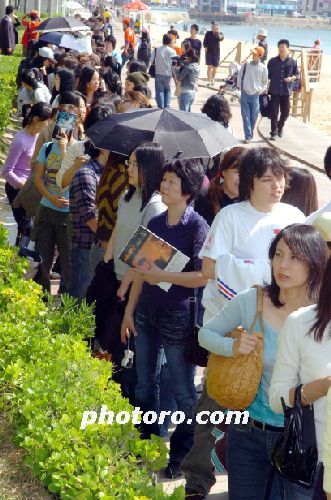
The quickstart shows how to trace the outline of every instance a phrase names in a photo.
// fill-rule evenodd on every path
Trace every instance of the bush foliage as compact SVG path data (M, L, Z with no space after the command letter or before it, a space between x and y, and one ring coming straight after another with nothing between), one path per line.
M13 108L13 104L17 96L18 90L17 92L16 78L18 67L21 59L19 57L9 56L0 56L0 125L0 138L9 123L9 118Z
M170 497L162 491L162 486L153 484L151 471L161 468L166 463L166 448L160 438L141 440L138 432L132 424L118 425L94 424L80 430L82 414L84 410L95 410L99 414L102 405L115 412L132 409L127 400L121 397L119 386L111 379L111 364L91 357L86 339L93 333L94 319L90 307L83 303L80 307L70 297L65 297L60 308L50 301L47 305L42 301L42 289L32 281L25 281L22 277L27 261L18 257L16 252L6 244L4 230L0 228L0 400L1 410L11 422L14 430L16 444L26 450L26 461L45 486L60 499L115 499L136 500L172 498L181 500L184 495L182 488L177 489Z

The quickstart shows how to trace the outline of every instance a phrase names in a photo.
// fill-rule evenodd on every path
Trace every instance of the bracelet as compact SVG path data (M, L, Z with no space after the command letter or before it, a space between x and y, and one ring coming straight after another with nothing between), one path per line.
M312 404L308 399L304 392L304 385L302 385L301 390L301 399L303 398L306 403L310 405Z

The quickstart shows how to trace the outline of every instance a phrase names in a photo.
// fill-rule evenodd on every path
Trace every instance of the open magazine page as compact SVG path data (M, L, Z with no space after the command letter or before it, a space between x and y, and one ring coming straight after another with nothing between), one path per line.
M132 267L143 269L150 269L153 263L163 270L169 272L181 272L190 259L185 255L174 247L160 238L150 231L142 226L139 226L124 248L119 257L122 261ZM173 284L162 282L157 284L163 290L168 291Z

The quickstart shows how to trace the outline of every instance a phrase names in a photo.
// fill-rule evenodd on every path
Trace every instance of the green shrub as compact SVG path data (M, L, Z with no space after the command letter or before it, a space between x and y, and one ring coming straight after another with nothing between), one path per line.
M4 243L0 250L0 400L1 410L12 423L15 430L15 443L27 451L25 461L48 489L62 499L107 499L139 500L172 498L181 500L184 496L183 488L179 488L170 496L164 493L160 485L154 485L151 472L160 468L166 463L166 447L161 439L141 440L138 432L131 423L123 425L93 424L81 431L80 427L83 410L93 410L99 413L102 404L114 412L133 411L127 400L121 397L119 386L111 379L112 364L91 357L86 339L91 336L94 326L94 318L90 307L83 303L79 308L72 298L64 297L61 308L57 308L51 300L47 306L42 300L42 292L39 286L33 282L21 279L27 262L19 258L14 250ZM0 244L4 242L4 232L0 230Z
M16 80L17 72L20 61L20 57L8 56L0 56L0 129L0 138L9 123L9 118L12 111L13 105L18 93L17 89Z

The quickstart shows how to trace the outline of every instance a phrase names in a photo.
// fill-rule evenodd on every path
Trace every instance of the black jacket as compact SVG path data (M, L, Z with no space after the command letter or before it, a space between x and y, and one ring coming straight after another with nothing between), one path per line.
M299 77L299 73L296 61L292 58L288 56L283 62L279 56L270 59L267 66L268 70L268 76L270 81L269 88L269 94L272 95L287 96L291 95L293 90L294 82L290 82L288 83L284 82L284 78L286 78L294 76Z

